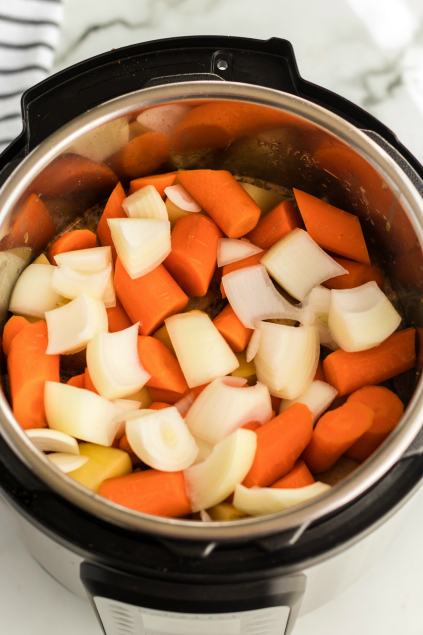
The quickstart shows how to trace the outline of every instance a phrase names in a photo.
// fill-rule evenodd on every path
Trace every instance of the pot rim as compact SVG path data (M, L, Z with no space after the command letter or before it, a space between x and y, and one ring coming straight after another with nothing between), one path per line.
M181 540L222 541L247 540L277 533L287 533L291 543L296 541L311 523L337 511L365 493L399 461L421 428L420 418L423 406L422 381L418 385L400 423L377 452L373 455L352 474L326 493L311 501L275 514L227 522L205 522L155 517L121 507L92 492L59 471L34 446L15 420L4 394L0 393L0 430L7 443L25 465L52 490L83 510L121 528ZM421 246L423 246L423 200L410 180L387 153L363 132L337 115L307 100L281 91L237 82L194 81L169 84L142 89L106 102L86 112L51 135L28 155L9 177L0 192L0 224L4 222L9 212L38 173L80 136L100 125L139 109L172 102L191 100L235 100L283 110L321 128L348 145L379 171L398 198L408 216Z

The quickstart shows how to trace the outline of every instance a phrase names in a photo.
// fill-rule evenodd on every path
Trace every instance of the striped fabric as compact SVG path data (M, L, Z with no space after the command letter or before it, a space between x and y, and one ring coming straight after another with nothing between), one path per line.
M0 0L0 153L22 131L20 103L21 96L24 91L47 77L53 65L56 47L60 36L60 28L63 16L63 7L62 0Z

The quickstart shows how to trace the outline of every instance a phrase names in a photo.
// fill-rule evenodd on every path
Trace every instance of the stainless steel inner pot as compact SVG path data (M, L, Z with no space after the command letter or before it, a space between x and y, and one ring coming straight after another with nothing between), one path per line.
M61 155L79 149L77 143L90 132L92 147L107 141L109 122L159 105L187 103L192 104L220 102L221 123L205 122L196 130L184 131L158 172L181 168L225 168L240 177L259 179L278 186L303 189L359 216L375 264L382 266L389 277L391 297L398 305L407 325L423 326L421 295L423 287L423 201L413 182L413 168L406 174L378 143L343 119L304 99L274 90L241 83L196 81L179 83L144 89L112 100L85 113L49 137L28 156L10 176L0 193L0 251L13 253L18 247L30 263L52 237L41 222L35 235L28 232L20 211L21 202L31 193L39 195L47 206L56 236L92 206L107 198L113 187L100 176L89 178L75 190L67 191L65 182L60 193L47 190L55 169L50 164ZM137 513L108 502L61 473L33 446L14 418L4 393L0 395L0 432L18 457L50 488L82 509L115 525L173 538L215 540L245 539L283 532L301 534L310 523L334 512L365 492L399 461L421 428L423 400L418 374L409 372L404 390L410 399L402 421L378 451L352 474L326 494L310 502L276 514L239 521L210 523L182 520L169 520ZM3 265L0 307L4 324L8 299L18 272L6 271L7 257Z

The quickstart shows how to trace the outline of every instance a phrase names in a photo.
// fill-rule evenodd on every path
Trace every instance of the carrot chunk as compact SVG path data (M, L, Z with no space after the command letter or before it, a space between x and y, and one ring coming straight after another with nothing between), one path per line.
M344 455L361 463L375 451L397 424L403 415L404 405L397 395L388 389L382 386L365 386L349 396L347 402L361 403L372 409L374 413L373 421L371 426L348 450Z
M13 412L20 425L25 429L45 427L47 424L44 405L44 390L46 381L60 382L59 368L60 362L60 355L46 355L48 343L47 324L43 319L24 327L12 340L7 361L12 401Z
M324 202L318 198L294 188L294 192L299 209L307 230L315 242L323 248L350 259L370 265L370 259L358 217Z
M85 229L75 230L67 232L55 240L48 249L46 254L51 264L57 265L53 257L59 254L71 251L95 247L97 239L95 232Z
M139 336L137 343L138 354L142 365L151 376L146 385L150 388L155 388L183 393L188 389L188 385L181 369L179 362L163 343L155 338L148 336Z
M313 417L308 407L303 404L295 403L286 410L256 430L257 438L257 447L255 457L251 468L243 482L243 486L250 487L257 486L265 487L270 485L292 470L295 463L309 443L313 432Z
M21 330L31 323L25 318L21 316L17 316L13 315L6 323L4 327L2 339L2 346L4 355L7 357L9 353L12 341L17 334L21 332Z
M149 335L163 323L165 318L182 311L188 302L188 297L168 272L163 265L160 265L147 274L136 279L132 279L126 271L118 257L116 264L114 283L116 293L132 323L140 323L139 330L142 335Z
M364 404L356 402L347 402L335 410L326 412L317 423L310 442L303 453L302 458L312 473L317 474L331 468L347 449L369 429L373 422L374 411Z
M79 388L85 389L85 373L84 373L77 375L70 378L66 383L69 385Z
M179 392L158 388L150 387L148 388L151 399L156 402L166 403L172 405L181 399L185 394L185 392Z
M35 194L31 194L24 202L18 212L15 220L12 225L11 231L0 241L1 249L5 250L23 246L31 247L35 251L44 249L47 243L52 239L56 232L55 226L51 216L47 208L40 198Z
M116 306L106 309L108 321L109 332L114 333L128 328L132 325L131 321L118 298L116 298Z
M235 313L229 303L216 317L213 321L213 323L222 336L223 336L233 351L240 352L245 349L253 333L253 329L250 329L244 326Z
M160 402L153 402L149 407L149 409L158 410L164 409L172 406L171 405L171 404Z
M265 255L266 251L261 252L257 253L227 265L224 265L222 269L222 277L234 271L259 264L261 260ZM223 298L227 297L226 296L222 282L220 284L220 290Z
M145 187L149 185L153 185L163 199L166 197L164 189L173 185L176 179L177 172L170 172L170 173L148 176L143 177L130 181L129 194L132 194L136 191Z
M178 178L181 183L229 238L238 238L244 235L255 227L260 217L261 209L236 180L230 172L223 170L206 170L191 170L178 172Z
M154 132L148 132L131 140L109 160L110 164L116 172L124 178L135 179L150 174L159 168L164 162L168 158L170 150L168 138L165 134Z
M218 241L222 236L222 232L210 218L198 213L192 213L178 219L171 233L171 252L164 261L164 266L188 295L195 296L204 296L207 292L216 267L217 259L217 247Z
M268 249L295 228L302 228L303 224L299 213L289 201L283 201L272 209L262 218L259 221L255 228L245 236L251 243L263 249Z
M115 503L143 513L170 518L185 516L191 513L191 506L185 490L185 481L182 471L174 472L165 472L152 469L133 473L125 476L106 479L99 488L100 495Z
M107 222L108 219L119 218L126 218L127 216L122 206L122 202L126 197L124 190L120 182L119 182L111 193L97 227L97 235L102 246L111 246L112 252L113 262L115 262L117 257L117 253L111 236L111 232Z
M323 367L326 381L338 390L338 396L347 395L366 385L376 385L414 367L416 362L415 335L415 328L409 328L402 331L395 332L379 345L368 350L357 352L346 352L340 349L327 356L323 363Z
M333 259L345 269L349 272L348 273L329 279L322 283L322 285L330 289L348 289L357 287L372 281L376 282L381 289L384 284L384 277L380 268L373 266L333 256Z
M289 488L301 488L313 484L315 480L304 461L300 459L294 464L294 466L290 472L270 486L272 488L282 489Z

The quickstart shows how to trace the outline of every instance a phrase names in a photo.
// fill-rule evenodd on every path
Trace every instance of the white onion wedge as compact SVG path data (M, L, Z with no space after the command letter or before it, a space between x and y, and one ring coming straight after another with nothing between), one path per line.
M62 471L62 472L67 473L71 472L81 467L88 461L89 457L82 455L76 455L65 453L61 453L57 452L46 455L47 459Z
M48 331L48 342L47 354L72 354L85 348L89 342L101 332L108 332L108 320L104 303L100 300L83 293L74 300L59 308L45 313Z
M213 444L217 443L248 422L257 421L261 424L267 423L272 417L272 405L269 391L266 385L260 382L253 386L245 387L231 384L231 380L240 378L230 378L220 377L211 382L199 395L190 409L185 419L186 423L193 435Z
M355 288L342 290L332 290L332 297L329 314L329 329L334 339L344 351L351 352L366 350L380 344L396 330L401 321L401 317L386 296L374 281Z
M305 392L294 399L282 399L279 409L279 414L281 413L295 403L300 403L308 406L313 416L314 423L325 411L330 405L335 398L338 392L334 387L324 382L315 379L310 385Z
M180 414L182 415L188 412L191 407L196 399L196 395L193 391L189 392L174 404Z
M264 250L247 241L238 239L221 238L218 240L217 253L217 266L220 267L227 265L260 252Z
M175 315L166 319L165 323L173 346L189 387L192 388L210 382L214 379L228 374L240 366L237 358L225 340L221 335L207 314L199 311L193 311Z
M132 279L137 278L150 272L165 260L171 251L170 224L169 220L161 220L149 218L126 219L116 218L107 220L111 231L112 239L123 265Z
M137 117L137 121L142 125L155 132L159 132L169 136L175 127L191 109L191 106L183 104L169 104L145 110Z
M333 277L347 273L347 271L321 249L305 230L296 228L276 243L263 257L261 261L271 276L293 297L301 301L305 299L312 288Z
M21 257L10 251L0 252L0 322L2 326L8 319L9 304L12 292L20 275L27 265L26 257ZM30 254L33 252L29 249Z
M139 323L137 323L126 329L113 333L101 332L87 344L87 364L91 378L97 390L102 397L109 399L117 399L130 395L143 387L150 378L150 376L143 367L138 356L137 344Z
M254 459L257 443L257 435L251 430L239 429L215 445L211 453L204 461L189 468L184 471L186 490L193 512L209 508L222 501L233 492L237 484L242 482L250 469Z
M234 496L233 505L242 512L251 516L256 516L274 513L278 512L316 497L330 490L330 486L321 482L316 482L312 484L301 488L286 489L270 488L247 488L242 485L237 485Z
M112 401L121 412L113 419L120 424L119 428L116 433L116 438L119 439L122 437L125 432L125 427L126 421L128 417L128 413L132 413L140 410L141 404L139 401L127 399L114 399Z
M253 333L247 346L246 355L246 359L247 363L251 362L257 354L259 348L261 337L261 330L256 328Z
M75 438L65 433L47 428L38 428L36 429L30 429L26 430L26 433L38 450L45 452L55 452L79 455L79 447Z
M118 413L118 409L114 404L91 391L55 382L47 381L45 385L45 406L47 422L50 428L62 432L81 440L106 446L111 446L116 435L119 425L114 419Z
M193 465L203 462L211 453L213 449L214 445L208 442L203 439L197 437L196 438L194 434L193 437L199 450L196 458L194 461Z
M153 185L148 185L138 190L123 200L122 205L123 208L129 218L146 218L164 220L168 220L168 215L165 203L156 189Z
M69 299L76 299L81 293L85 293L100 300L103 296L111 273L111 265L97 273L86 273L80 272L66 265L58 267L54 267L54 271L51 279L51 286L55 292Z
M322 286L318 286L313 288L307 296L302 304L303 310L303 323L313 325L318 328L320 344L334 350L339 349L339 345L335 342L329 329L328 322L329 311L331 302L331 290Z
M107 158L122 148L129 140L129 132L128 117L124 116L112 121L106 123L93 130L86 133L69 147L67 151L86 157L96 162L102 162Z
M166 187L164 191L167 197L179 208L185 211L192 213L196 213L201 211L201 207L181 184L177 184L172 186Z
M51 282L54 273L57 268L53 265L35 264L31 264L23 271L17 281L10 298L9 309L12 313L31 316L35 317L44 318L46 311L51 311L57 307L61 299L61 295L52 289Z
M185 469L192 465L198 453L198 448L184 420L174 406L156 411L150 410L148 415L144 411L143 416L132 418L126 422L126 433L128 442L135 454L145 463L155 469L171 472Z
M268 319L291 319L300 321L302 318L301 309L290 304L275 288L264 266L260 264L234 271L222 277L222 283L229 302L234 311L245 327L253 329L257 321Z
M297 327L281 325L267 322L260 322L256 325L261 331L259 348L254 360L258 380L266 384L271 394L285 399L294 399L303 393L311 383L315 374L320 354L320 348L317 328L313 326L303 326Z

